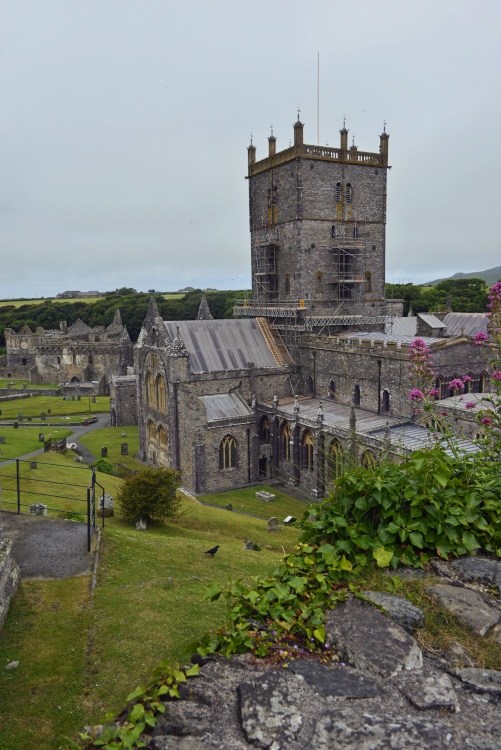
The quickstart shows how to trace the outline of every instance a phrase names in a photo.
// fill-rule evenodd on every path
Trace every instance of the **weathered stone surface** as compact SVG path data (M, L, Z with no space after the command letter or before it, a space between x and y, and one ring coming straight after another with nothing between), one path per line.
M10 539L0 538L0 631L5 621L11 600L15 593L19 584L21 578L21 574L17 564L11 556L12 542Z
M418 674L415 672L411 675L405 674L399 679L398 684L403 693L415 707L422 710L431 708L446 709L452 711L456 711L458 704L457 697L451 679L447 674L429 675Z
M405 598L380 592L364 591L362 595L384 609L385 613L405 630L412 634L416 628L421 627L424 623L424 615L421 609L414 605Z
M159 720L153 732L154 737L163 735L188 736L193 736L198 737L211 732L213 728L212 710L207 706L188 700L179 702L171 702L166 705L166 711Z
M422 667L422 653L415 640L398 625L393 622L376 608L369 604L355 599L349 599L328 613L326 623L327 640L335 647L338 654L345 662L359 669L385 676L395 674L403 669L418 669Z
M466 557L454 561L452 565L460 580L468 582L473 581L477 581L487 584L494 584L501 590L501 562L478 557Z
M438 584L427 589L435 597L442 606L457 617L459 621L479 636L483 636L500 620L501 612L487 605L478 593L470 589L442 584Z
M392 717L373 715L348 709L330 710L318 719L311 746L317 750L387 750L391 748L397 750L440 750L448 745L450 731L448 727L438 720L401 717Z
M241 722L243 730L248 741L263 748L274 748L279 749L284 743L293 739L297 741L303 724L303 720L300 701L296 702L290 690L290 685L284 678L282 674L269 672L249 682L241 683L238 688L240 700Z
M176 737L163 736L153 739L148 746L152 750L209 750L215 746L196 739L191 738L182 738ZM219 746L224 748L224 743Z
M323 696L343 696L349 698L363 698L373 696L383 692L376 682L362 673L349 668L333 667L326 667L313 660L307 659L299 659L292 661L289 668L296 674L302 676L315 691Z
M471 737L466 740L466 746L474 750L501 750L501 741L494 738Z
M497 694L501 694L501 671L473 668L464 668L456 671L457 676L464 682L472 687L483 691Z

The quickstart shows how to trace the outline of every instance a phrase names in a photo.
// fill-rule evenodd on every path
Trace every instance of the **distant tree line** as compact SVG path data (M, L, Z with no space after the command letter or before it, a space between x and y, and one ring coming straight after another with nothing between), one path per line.
M414 314L422 312L438 312L447 310L449 296L451 311L462 312L486 312L488 300L488 289L483 280L476 278L466 278L462 279L450 279L443 281L432 287L410 284L386 284L386 299L404 299L404 316L407 316L411 307Z
M82 301L71 302L46 300L37 304L28 304L17 307L9 304L0 305L0 348L5 347L4 328L11 328L17 331L24 325L28 325L33 332L39 325L45 329L59 329L59 321L66 320L69 326L79 318L91 327L111 325L116 310L120 309L122 320L127 329L132 340L136 341L146 314L150 295L145 293L124 294L122 289L109 294L93 303ZM164 320L192 320L196 318L203 292L196 289L178 298L166 299L159 294L154 295L160 314ZM216 319L233 317L233 306L241 302L248 293L243 291L216 291L205 293L212 316Z

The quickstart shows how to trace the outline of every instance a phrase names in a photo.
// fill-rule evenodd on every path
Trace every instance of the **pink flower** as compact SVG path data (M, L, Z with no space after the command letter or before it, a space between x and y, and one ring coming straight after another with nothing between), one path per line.
M477 345L483 345L484 342L488 341L488 336L486 333L482 332L478 332L474 337L474 343Z
M484 417L481 421L482 424L486 425L490 425L492 422L492 420L490 418L486 417Z
M464 385L463 381L458 378L452 380L449 384L449 388L455 391L460 390L464 390Z
M408 395L409 400L417 402L421 401L424 399L424 395L420 389L416 388L415 388L410 391L409 396Z
M476 403L474 402L468 402L465 404L465 408L468 409L473 409L476 407Z
M447 411L442 411L439 413L443 416L447 416L448 415Z
M437 388L433 388L429 390L428 395L431 397L438 397L440 394L438 389Z
M501 380L501 371L497 370L496 370L491 373L491 378L495 379L496 380Z
M468 375L463 376L463 382L470 382L472 379L471 375L466 374Z

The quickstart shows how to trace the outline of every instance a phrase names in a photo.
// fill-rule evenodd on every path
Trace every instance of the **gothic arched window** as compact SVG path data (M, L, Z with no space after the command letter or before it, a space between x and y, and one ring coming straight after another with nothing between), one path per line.
M280 433L280 457L286 460L290 460L290 426L288 422L284 422L281 428Z
M157 432L155 424L151 421L149 421L148 424L148 438L150 442L155 442L156 444L157 438Z
M328 395L329 399L334 400L335 400L336 396L336 390L335 381L331 379L329 383Z
M303 435L301 446L301 468L307 470L312 471L314 466L314 439L312 434L308 429Z
M154 382L152 374L148 371L145 376L145 387L146 403L150 406L156 406L155 391Z
M266 443L270 443L270 424L269 420L267 416L263 416L260 421L259 426L259 438L260 442Z
M327 458L328 463L327 470L327 475L328 481L333 481L344 473L344 455L340 441L335 439L330 442Z
M351 183L347 183L346 185L345 198L347 204L352 203L353 196L353 192Z
M383 392L382 397L382 412L385 413L389 413L390 411L390 396L389 391L385 389Z
M342 186L341 182L337 182L335 188L335 202L339 204L340 203L341 203L342 190Z
M168 447L168 435L166 429L162 426L164 425L160 425L158 429L158 441L160 448L164 449L165 451Z
M371 470L376 467L376 459L374 454L371 450L366 450L361 457L361 465L366 469Z
M167 407L166 392L166 386L164 378L160 375L158 375L156 381L156 394L157 408L160 410L165 412Z
M360 388L360 387L357 383L354 388L353 393L353 405L357 407L360 406L361 399Z
M232 435L228 434L221 440L219 448L219 469L226 469L235 468L237 465L237 441Z

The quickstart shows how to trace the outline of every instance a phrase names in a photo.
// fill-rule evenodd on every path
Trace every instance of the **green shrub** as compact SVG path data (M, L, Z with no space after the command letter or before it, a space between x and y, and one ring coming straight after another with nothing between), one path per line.
M162 520L176 517L179 513L181 502L177 495L177 490L181 482L180 474L175 469L161 468L148 468L131 477L126 480L116 496L117 505L124 517L128 520L135 521L141 518L148 520Z
M100 458L100 459L93 463L91 467L102 473L113 475L113 466L109 461L104 458Z

